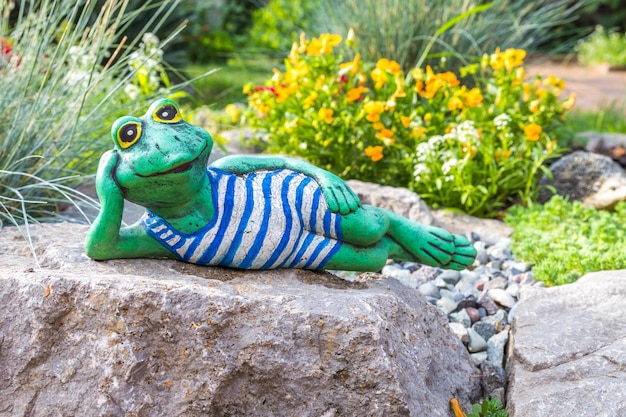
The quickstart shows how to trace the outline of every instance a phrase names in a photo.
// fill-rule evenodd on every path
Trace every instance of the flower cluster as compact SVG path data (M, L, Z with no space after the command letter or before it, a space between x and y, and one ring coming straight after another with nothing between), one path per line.
M343 52L338 52L342 39L336 34L324 34L308 41L304 33L293 46L282 71L274 69L274 76L262 86L247 85L244 89L249 101L248 119L252 126L265 132L270 152L301 156L344 177L413 188L432 206L456 207L473 214L489 216L516 201L529 201L533 196L537 179L546 160L560 153L553 135L556 127L574 103L575 97L559 99L565 83L555 77L526 79L523 63L526 51L513 49L487 54L456 74L443 68L415 68L406 75L396 61L383 58L374 63L362 61L350 32Z

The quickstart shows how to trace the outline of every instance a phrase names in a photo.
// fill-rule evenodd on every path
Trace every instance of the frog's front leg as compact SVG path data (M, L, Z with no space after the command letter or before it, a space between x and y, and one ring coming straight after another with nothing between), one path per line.
M312 178L318 183L327 201L328 206L331 212L344 215L355 212L361 205L358 197L350 187L339 177L327 171L302 160L278 156L248 156L232 155L220 159L214 162L212 166L228 172L240 175L259 170L264 170L287 169L294 171L299 172Z
M96 190L101 203L101 210L89 229L85 242L85 251L88 256L94 259L99 260L153 256L165 256L174 257L166 251L151 238L145 232L138 224L129 227L121 228L124 200L123 194L115 180L115 171L119 156L116 151L112 150L105 153L101 158L96 177Z

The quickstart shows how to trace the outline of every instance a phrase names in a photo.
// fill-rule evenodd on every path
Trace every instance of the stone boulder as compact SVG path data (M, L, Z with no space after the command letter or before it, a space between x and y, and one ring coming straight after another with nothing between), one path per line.
M480 397L480 377L461 341L450 332L445 315L414 291L391 279L349 283L325 272L289 270L255 272L196 266L169 260L136 259L95 262L85 257L82 247L86 225L59 224L31 227L32 247L40 265L35 264L29 247L16 228L3 228L0 233L0 416L30 415L149 416L452 416L448 400L456 396L466 410Z
M573 416L582 417L626 417L626 270L593 273L586 275L573 284L550 288L523 287L522 298L514 313L507 369L508 381L508 409L511 417Z

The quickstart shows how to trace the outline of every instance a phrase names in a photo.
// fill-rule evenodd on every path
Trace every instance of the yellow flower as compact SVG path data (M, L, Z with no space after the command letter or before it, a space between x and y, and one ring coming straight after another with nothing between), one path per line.
M476 107L481 106L483 101L483 97L481 92L479 88L474 87L466 93L464 99L465 105L469 106L470 107Z
M387 77L384 71L377 67L372 70L370 75L372 79L375 83L374 88L376 89L380 89L387 81Z
M410 124L412 119L409 117L405 116L401 116L401 121L403 125L405 128L409 128Z
M448 109L452 111L463 108L463 102L459 97L455 95L448 101Z
M564 101L562 106L564 110L570 110L574 107L576 100L576 93L572 92L569 97L569 98Z
M523 127L524 133L526 136L528 140L533 141L533 142L538 140L542 132L542 127L536 123L532 123Z
M416 128L411 132L411 136L414 138L421 138L428 130L428 129L422 126Z
M401 97L406 97L406 94L404 90L404 82L401 76L396 76L395 81L396 86L396 90L393 94L394 98Z
M383 147L381 146L367 146L364 151L366 155L370 157L373 162L381 161L380 160L384 158L383 151Z
M232 123L236 123L239 119L240 115L240 111L238 107L234 104L230 104L225 107L225 111L227 115L231 117L231 121Z
M320 108L318 113L318 117L323 120L328 124L332 123L333 119L333 109L323 108L324 107Z
M315 91L313 91L309 96L304 99L303 106L304 109L307 109L311 107L317 98L318 97L318 93Z
M534 100L529 103L529 109L534 113L539 113L540 111L540 101L538 100Z
M293 64L296 64L294 63L298 62L299 57L298 48L298 44L297 42L293 42L291 50L288 56L288 60Z
M372 123L380 121L380 116L385 110L385 104L379 101L369 101L364 104L363 110L367 113L366 119Z
M348 62L340 64L340 70L344 70L352 75L356 75L360 67L360 64L361 58L359 53L357 53L353 61Z
M515 78L512 82L512 86L513 85L521 84L525 77L525 71L523 67L520 67L516 69L515 74Z
M550 85L556 88L556 89L563 90L565 87L565 81L553 75L550 75L548 78L543 81L544 85Z
M372 125L373 129L378 131L383 129L385 128L384 124L380 122L377 122Z
M307 47L306 42L307 44L306 38L306 34L303 32L301 32L299 39L300 43L299 44L298 52L301 53L305 52L307 49Z
M423 117L423 118L425 122L429 122L432 118L433 117L431 113L429 112L430 113L426 113Z
M331 54L333 51L333 47L338 45L342 40L341 36L334 34L323 34L318 38L313 38L310 42L306 48L307 55L312 56L318 56L327 54Z
M362 96L365 92L369 91L369 89L364 87L356 87L347 91L347 96L346 100L347 102L351 102L356 101L362 98Z
M525 101L525 102L529 100L531 96L531 88L529 84L524 82L522 86L523 90L522 100Z
M518 67L523 65L523 61L526 55L526 51L521 49L517 49L509 48L503 54L504 63L509 73L513 68Z
M297 86L295 85L280 85L276 87L275 86L276 102L279 103L283 103L297 90Z
M546 150L549 152L556 148L557 144L556 140L551 140L546 146Z

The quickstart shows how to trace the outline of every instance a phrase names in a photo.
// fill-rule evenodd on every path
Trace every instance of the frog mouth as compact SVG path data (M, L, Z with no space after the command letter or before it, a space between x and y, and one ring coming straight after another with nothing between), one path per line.
M165 171L157 172L150 174L142 174L136 173L136 175L143 178L160 176L174 174L183 173L188 171L192 169L195 164L200 158L206 148L206 144L202 150L197 157L192 160L178 165L170 169Z
M166 171L158 172L150 174L144 175L137 173L137 176L146 178L149 177L153 177L173 174L182 173L190 170L198 158L194 159L194 160L181 164L170 169Z

